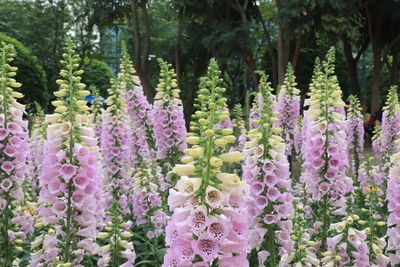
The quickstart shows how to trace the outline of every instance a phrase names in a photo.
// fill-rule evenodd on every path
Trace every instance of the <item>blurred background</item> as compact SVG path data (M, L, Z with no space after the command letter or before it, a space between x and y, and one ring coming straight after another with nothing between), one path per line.
M274 88L278 88L283 79L288 61L293 65L299 89L306 95L316 57L323 58L330 46L336 46L336 70L345 98L352 93L360 97L365 112L373 114L380 109L390 85L399 84L400 18L400 0L285 0L265 1L243 0L48 0L0 0L0 40L13 43L19 53L15 64L20 68L16 79L23 83L22 91L25 95L24 103L36 101L46 108L52 97L52 91L57 88L55 81L58 77L59 63L67 35L71 36L77 44L85 72L83 82L97 87L102 97L106 97L106 90L109 86L109 79L118 72L121 46L124 42L134 62L137 73L140 77L147 97L152 101L159 75L157 57L171 62L176 70L187 117L192 113L192 104L200 76L204 74L207 63L212 56L217 59L222 69L230 106L239 103L248 107L252 93L257 90L258 77L255 71L261 69L267 72Z

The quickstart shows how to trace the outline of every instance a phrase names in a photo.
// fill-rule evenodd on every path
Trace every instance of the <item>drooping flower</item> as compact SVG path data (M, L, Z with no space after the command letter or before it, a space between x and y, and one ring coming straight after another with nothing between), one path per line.
M247 236L248 232L247 205L249 190L248 185L235 174L220 172L224 162L220 157L220 153L226 152L226 145L235 141L232 129L215 129L214 125L226 118L221 110L226 100L220 95L226 90L218 86L222 81L219 77L220 73L216 61L212 59L208 68L207 76L201 79L197 102L195 106L198 110L194 116L187 139L191 147L183 151L187 155L181 159L183 163L174 167L173 172L182 177L177 181L176 188L170 189L168 204L173 213L166 226L166 238L167 250L164 260L163 266L205 266L218 265L223 266L229 259L234 260L239 259L245 263L248 246ZM225 155L225 159L236 158L240 161L241 157Z
M62 79L57 80L60 89L54 93L58 99L52 103L56 107L55 114L47 116L46 120L52 124L47 127L47 139L44 145L44 155L40 185L38 216L41 224L45 226L41 235L43 239L42 244L32 251L30 263L32 267L38 266L63 264L77 266L82 262L84 255L91 255L95 253L95 244L98 228L103 224L104 210L102 191L102 182L98 170L98 162L97 141L94 130L90 128L87 112L89 108L83 99L82 92L85 87L80 81L80 76L84 71L77 69L80 59L75 53L73 43L69 40L61 63L64 68L60 72Z
M125 240L123 232L127 232L125 237L131 237L132 233L129 230L131 223L125 223L128 219L128 215L132 214L130 203L131 189L133 183L132 152L132 141L131 122L127 112L125 83L121 82L124 74L120 73L116 80L111 80L111 88L108 90L109 96L104 102L109 106L103 113L102 122L102 127L101 142L103 158L103 164L105 180L105 188L107 200L107 213L109 216L107 224L103 231L105 231L102 239L99 243L102 249L98 250L101 257L97 262L98 266L133 266L136 256L132 241ZM119 226L124 223L124 227Z
M291 193L291 183L290 179L289 164L285 152L285 147L284 140L277 134L281 131L279 129L271 126L277 122L277 112L273 112L274 104L274 98L271 92L272 89L267 81L267 76L262 73L260 84L260 91L263 101L260 119L252 123L258 126L248 132L249 141L246 143L244 152L246 156L243 171L244 179L249 183L251 195L253 200L249 202L249 209L251 221L250 226L251 248L259 252L265 251L269 255L264 261L263 266L278 266L280 261L277 255L290 254L293 249L293 243L290 237L291 228L291 219L295 213L292 205L293 197Z
M154 113L151 105L144 94L139 77L135 75L135 70L127 52L123 49L120 67L119 82L121 87L126 91L125 96L128 113L130 117L132 125L132 158L135 166L138 166L142 160L150 159L152 153L155 149L155 143L153 135L153 129Z
M372 145L372 151L373 151L376 158L382 158L381 150L382 134L382 129L380 125L375 125L374 130L373 128Z
M294 137L293 141L294 149L296 156L297 159L301 161L303 156L302 154L303 148L303 140L302 135L303 129L303 118L304 117L300 116L297 118L296 125L294 131Z
M105 180L105 186L107 193L107 202L110 208L114 200L119 202L120 208L124 213L129 213L128 201L129 193L133 180L132 160L131 155L132 143L130 122L127 113L127 107L124 98L124 92L117 80L112 80L110 89L108 90L109 96L104 102L109 106L103 113L102 123L101 144L101 148L103 156L103 164Z
M163 202L161 198L157 175L161 172L161 168L155 165L151 162L142 162L135 174L133 186L130 199L132 206L135 222L139 229L137 234L148 241L152 246L148 246L149 250L153 251L152 258L154 258L157 264L161 264L159 242L164 233L168 217L163 208Z
M346 128L347 134L347 145L351 160L352 160L352 169L357 179L358 177L360 165L363 158L364 142L364 135L363 116L361 112L360 103L356 96L351 95L348 99L349 104L347 112Z
M177 89L177 84L176 75L171 67L171 64L169 64L160 59L159 64L161 69L159 83L156 89L157 93L155 97L154 108L154 128L155 145L157 150L157 159L162 162L163 172L176 164L181 156L183 150L187 148L186 140L186 129L182 102L179 97L180 89Z
M36 114L34 118L33 117L33 122L30 140L30 148L28 158L30 174L30 186L32 190L31 195L36 198L39 192L39 177L42 171L43 155L44 141L45 143L47 125L44 120L45 120L45 116L43 110L38 103L35 102L36 110Z
M89 89L90 93L91 91L94 99L91 102L91 119L93 126L95 130L96 136L99 140L100 143L101 137L102 122L103 102L100 100L102 99L97 88L96 87L92 85Z
M4 43L0 43L0 85L0 188L0 266L12 266L20 261L18 252L22 251L21 245L24 241L26 234L32 231L32 225L30 228L24 227L24 223L30 223L28 214L21 212L21 208L24 200L24 194L22 190L22 185L29 167L26 164L29 148L28 122L23 120L24 106L18 103L16 99L24 96L22 94L14 90L22 86L13 78L16 74L17 68L10 65L14 59L16 51L13 46Z
M233 118L232 123L234 134L236 138L236 140L232 145L230 149L230 151L242 151L244 147L244 145L246 141L246 132L247 132L243 118L243 112L242 108L240 104L236 104L233 109Z
M281 134L285 141L286 151L286 155L292 155L293 150L294 136L297 119L299 115L300 111L300 90L296 88L297 82L296 84L294 73L292 67L290 63L288 63L287 69L283 83L280 88L277 104L277 112L279 112L278 121L275 125L283 130Z
M400 156L399 152L392 155L391 160L391 164L387 186L386 198L388 201L387 207L389 212L389 215L387 219L387 227L388 225L387 236L389 237L387 246L387 250L389 254L390 260L391 265L395 266L400 264L400 197L400 174ZM396 145L399 146L399 142L400 141L396 140Z
M303 171L300 181L305 183L306 191L309 197L309 203L320 208L313 210L313 222L323 223L319 230L319 239L322 243L322 247L326 247L328 235L328 226L336 220L332 215L341 216L346 216L346 199L353 190L352 179L346 176L346 172L348 168L348 158L346 142L346 133L344 109L344 103L341 98L341 91L338 83L337 78L334 74L334 50L333 48L328 51L327 61L323 62L321 67L318 60L315 68L312 82L310 85L310 98L306 100L306 104L310 108L305 112L306 126L303 122L303 129L306 131L303 155L304 156Z
M385 173L388 173L390 164L390 158L392 154L398 152L396 148L395 142L397 134L400 130L400 106L397 93L398 86L392 86L389 91L387 98L386 105L383 109L382 120L382 125L381 132L382 130L382 135L380 139L380 151L383 163L382 164L382 168Z

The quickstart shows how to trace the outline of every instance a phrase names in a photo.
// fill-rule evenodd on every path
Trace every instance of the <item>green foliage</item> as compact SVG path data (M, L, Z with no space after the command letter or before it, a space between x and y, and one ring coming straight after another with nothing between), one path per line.
M82 76L82 82L89 86L95 86L98 90L100 95L104 97L107 96L107 89L110 88L110 79L115 77L114 73L111 70L106 63L97 59L93 59L85 58L83 65L84 74Z
M0 33L0 42L8 43L13 45L17 53L17 55L13 63L15 67L18 67L18 71L17 73L16 80L22 83L21 92L25 95L21 102L26 103L32 103L36 101L42 105L44 105L48 102L49 94L47 88L46 74L41 66L38 62L36 57L32 55L31 51L16 39L7 36Z

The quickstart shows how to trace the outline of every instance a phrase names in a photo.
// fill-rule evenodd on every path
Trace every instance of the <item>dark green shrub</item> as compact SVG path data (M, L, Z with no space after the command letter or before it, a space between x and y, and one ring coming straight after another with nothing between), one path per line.
M8 43L13 45L17 52L17 55L15 59L12 63L12 66L19 67L15 79L22 84L20 92L24 94L24 98L20 101L25 104L30 104L35 101L39 103L43 106L46 106L49 99L49 93L47 89L46 73L44 71L42 67L38 62L36 57L32 55L31 51L22 44L22 43L15 39L0 33L0 43L3 42Z
M110 79L114 77L115 75L105 62L101 61L97 59L93 59L85 58L83 66L84 73L82 76L82 82L88 86L94 85L98 89L101 96L106 97L107 95L107 90L110 86Z

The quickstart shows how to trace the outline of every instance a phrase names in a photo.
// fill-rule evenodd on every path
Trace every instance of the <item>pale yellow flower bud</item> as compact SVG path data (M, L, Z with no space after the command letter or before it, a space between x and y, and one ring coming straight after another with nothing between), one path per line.
M52 101L52 105L56 107L61 106L65 103L64 102L59 100L55 100L57 101Z
M186 165L177 164L172 170L172 172L176 174L181 176L185 175L187 176L196 174L195 173L195 167L193 165L185 164Z
M189 156L184 156L186 157L181 158L181 162L185 164L187 164L193 161L194 160L193 157Z
M207 129L204 133L205 136L213 136L215 132L214 131L213 129Z
M223 184L231 186L235 186L240 184L240 179L238 175L237 174L223 173L218 173L217 175L217 179L221 181Z
M236 151L234 152L230 152L220 155L219 157L222 161L227 162L238 162L242 160L243 160L243 156L240 152Z
M123 231L125 232L120 233L120 236L124 238L129 238L133 236L133 234L132 233L128 231Z
M100 232L97 234L97 238L100 239L104 239L109 237L110 235L110 233L104 232Z
M231 143L235 141L236 139L236 137L232 135L229 135L225 136L220 137L229 143Z
M220 139L216 139L214 142L215 145L218 146L224 146L228 143L225 139L219 138Z
M80 96L85 97L89 95L90 95L90 91L86 90L80 90L79 93Z
M64 97L66 94L66 90L64 89L60 89L62 90L59 90L52 93L57 97Z
M133 246L132 242L129 242L125 240L119 240L118 244L120 245L118 246L124 247L122 248L133 250Z
M18 92L14 92L16 91L12 92L12 94L11 95L15 98L23 98L24 96L22 93Z
M62 113L66 112L68 109L68 107L63 105L61 106L56 107L55 112Z
M17 82L13 82L9 85L12 87L16 88L20 88L22 85L22 84Z
M194 145L196 145L200 143L200 138L196 136L190 136L186 138L186 142L189 144Z

